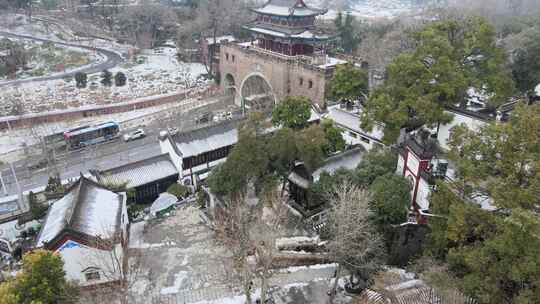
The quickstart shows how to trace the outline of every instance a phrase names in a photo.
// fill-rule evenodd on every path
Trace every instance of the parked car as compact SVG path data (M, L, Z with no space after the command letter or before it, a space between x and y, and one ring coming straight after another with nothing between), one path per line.
M38 170L43 168L47 166L47 160L45 159L39 159L39 160L28 164L27 166L28 170L32 171L34 170Z
M146 135L143 129L137 129L136 131L129 133L124 134L123 137L124 141L126 142L138 139L144 138Z

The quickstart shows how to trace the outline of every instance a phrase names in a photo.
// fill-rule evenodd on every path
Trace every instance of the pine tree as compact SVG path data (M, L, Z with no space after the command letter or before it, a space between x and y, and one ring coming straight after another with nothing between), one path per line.
M109 87L112 86L112 73L107 70L104 70L102 73L102 78L101 83L105 86Z

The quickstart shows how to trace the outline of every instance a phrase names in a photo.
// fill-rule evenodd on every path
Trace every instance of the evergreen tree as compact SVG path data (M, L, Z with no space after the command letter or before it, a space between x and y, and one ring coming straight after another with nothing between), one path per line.
M356 67L350 63L348 63L337 66L332 80L330 84L331 89L330 90L332 98L336 101L343 102L351 102L362 99L368 94L369 81L368 80L368 73L364 70Z
M344 151L346 146L345 140L343 138L342 134L342 130L334 125L333 121L325 119L322 123L322 127L324 131L326 140L327 140L327 144L324 148L325 155L329 155L336 152L340 151Z
M516 86L520 91L525 93L534 90L537 85L540 84L540 26L526 35L526 41L523 48L517 49L514 54L514 59L512 65L512 73L516 82Z
M369 187L375 180L378 177L386 174L395 172L397 164L397 154L389 150L382 150L373 149L365 154L360 164L354 171L355 184L365 187Z
M340 39L340 43L342 48L344 52L348 53L352 53L357 47L360 42L360 37L356 32L354 26L355 19L350 12L347 12L343 18L343 12L339 12L334 22Z
M122 72L117 72L114 77L115 85L115 86L120 87L125 85L127 80L127 79L126 75Z
M449 106L453 106L465 103L468 89L472 87L490 94L489 103L491 109L506 101L508 96L513 92L513 83L505 69L505 54L503 49L497 46L495 29L486 21L478 17L472 17L461 20L453 19L432 23L424 27L414 35L417 46L414 52L401 54L386 69L386 79L383 86L373 91L367 103L362 119L362 127L370 129L376 121L384 123L384 141L391 144L397 139L401 128L420 122L432 127L450 122L453 117L444 111Z
M410 184L403 176L392 173L388 173L376 178L369 188L372 195L370 206L373 211L372 220L377 227L379 231L385 238L387 246L392 239L392 225L397 225L406 222L411 200L410 193L412 189Z
M112 86L112 73L110 71L106 70L105 69L102 73L102 79L101 81L102 85L109 87Z
M456 277L462 291L484 303L536 303L540 296L540 219L537 212L537 207L540 203L540 144L537 137L540 132L540 105L528 106L518 105L512 114L510 121L504 124L492 123L475 132L460 127L454 131L449 142L451 149L449 156L457 168L456 180L451 183L445 183L438 185L431 198L430 207L433 213L440 216L430 220L429 253L447 262L450 270ZM474 198L483 193L489 196L490 208L482 208Z
M79 88L86 88L87 84L87 74L82 72L77 72L75 75L76 87Z
M38 249L24 255L22 262L22 269L17 275L14 280L0 284L0 300L4 303L33 304L37 303L46 304L68 304L77 303L78 299L78 294L77 289L66 281L62 258L56 253L44 250Z
M311 115L311 103L307 97L295 96L288 96L280 103L275 107L272 113L272 123L277 126L280 125L287 128L296 129L302 129L308 126L308 121Z

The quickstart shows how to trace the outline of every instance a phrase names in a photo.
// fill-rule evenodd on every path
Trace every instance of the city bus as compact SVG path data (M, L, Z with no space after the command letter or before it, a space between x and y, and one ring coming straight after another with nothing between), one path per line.
M108 122L100 124L93 126L87 126L81 127L64 132L64 138L67 144L69 149L77 149L85 147L91 145L115 139L118 137L119 129L119 125L114 122Z

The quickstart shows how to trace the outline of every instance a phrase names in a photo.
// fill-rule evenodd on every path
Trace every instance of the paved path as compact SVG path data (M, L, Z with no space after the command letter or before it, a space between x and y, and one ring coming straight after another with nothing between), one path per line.
M56 45L62 46L73 47L97 52L103 55L107 58L106 61L96 64L90 64L70 71L49 76L26 78L28 79L13 80L0 82L0 87L11 85L16 85L26 83L61 79L68 76L73 76L78 72L82 72L90 74L93 73L100 72L106 69L110 69L121 63L123 59L118 53L101 48L93 47L71 43L61 42L48 39L34 37L27 35L23 35L2 31L0 31L0 36L15 38L29 39L31 40L43 42L50 42Z

